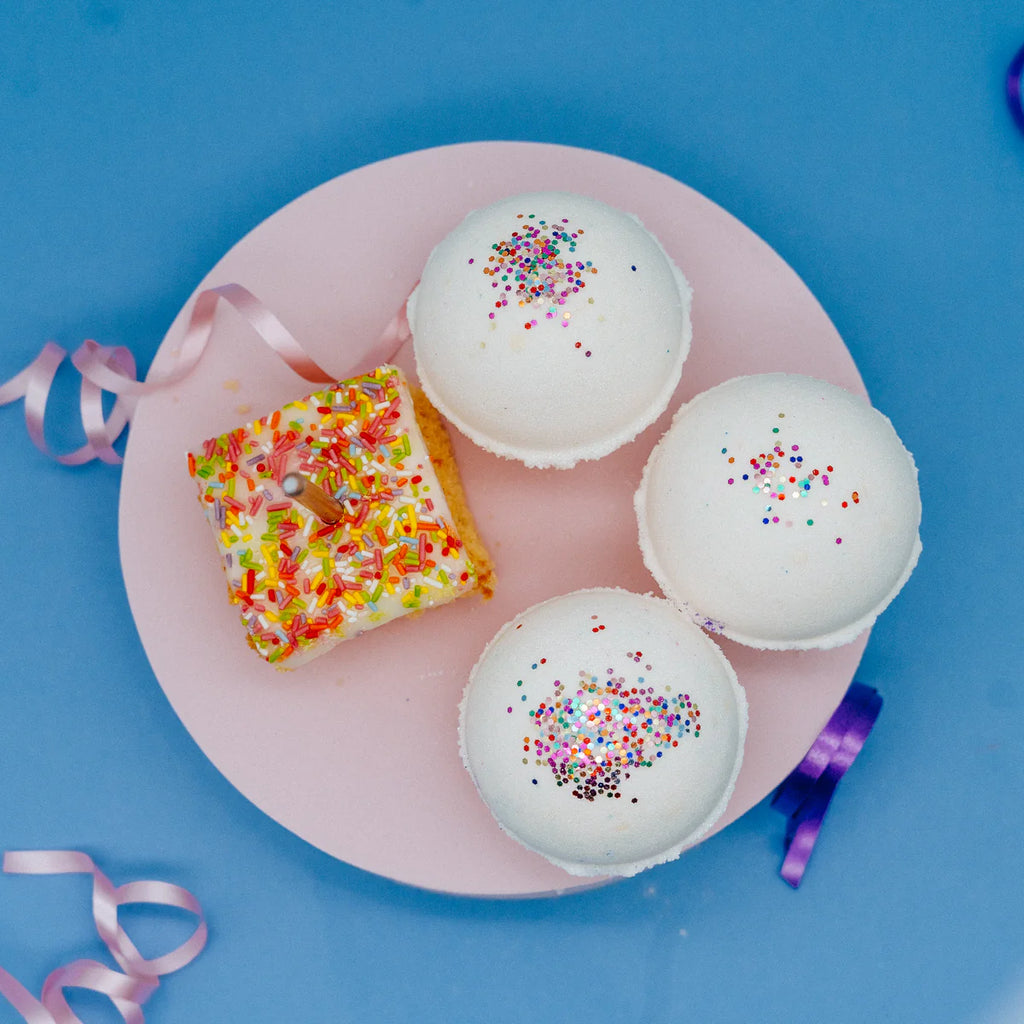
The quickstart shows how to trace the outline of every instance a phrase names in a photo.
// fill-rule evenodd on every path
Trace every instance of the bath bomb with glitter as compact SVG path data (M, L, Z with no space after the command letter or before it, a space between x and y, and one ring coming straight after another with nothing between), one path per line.
M637 218L591 198L568 193L546 192L514 196L472 213L434 249L406 306L419 378L431 401L451 423L483 448L533 467L569 468L579 461L603 457L632 439L664 411L679 380L691 343L691 287L655 238Z
M226 576L229 601L238 606L249 645L276 668L295 668L347 639L419 610L441 605L472 592L491 593L492 569L468 509L440 417L412 391L399 368L385 365L287 404L256 421L209 440L188 456L188 464ZM306 498L297 501L287 481L305 481Z
M460 710L461 755L482 797L503 831L567 871L580 876L627 875L674 858L704 835L724 813L741 765L747 722L747 702L733 670L717 645L686 616L663 598L611 588L577 591L533 606L506 624L486 648L472 671Z
M832 648L851 641L871 625L907 581L919 558L921 506L915 464L887 418L864 399L837 386L805 376L775 373L736 378L706 391L682 407L649 458L636 499L640 544L645 562L668 598L688 611L703 627L751 647L766 649Z

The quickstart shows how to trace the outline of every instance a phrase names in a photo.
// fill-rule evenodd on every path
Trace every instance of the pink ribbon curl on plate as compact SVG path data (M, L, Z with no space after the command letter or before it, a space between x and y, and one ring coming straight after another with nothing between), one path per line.
M82 377L79 409L87 440L81 448L61 456L51 451L43 436L47 403L56 373L68 352L60 346L49 341L31 364L0 387L0 407L23 398L26 426L31 439L40 451L63 465L75 466L97 459L113 465L124 461L112 446L129 422L138 397L180 382L195 369L210 341L218 302L225 299L248 321L258 335L296 374L313 383L328 383L337 379L316 363L274 313L241 284L229 283L201 291L197 296L172 370L156 379L137 380L136 363L129 349L102 345L86 339L70 358ZM409 336L403 310L392 320L367 358L381 362L391 358ZM104 414L102 394L106 391L117 396L108 416Z
M86 853L67 850L11 851L4 854L3 869L6 873L29 874L52 874L75 873L90 874L93 880L92 911L98 934L121 970L117 971L94 960L80 959L55 969L45 980L40 999L36 999L11 975L0 967L0 994L20 1013L27 1024L83 1024L67 1003L63 989L73 987L87 989L108 997L127 1024L144 1024L142 1006L159 984L160 977L178 970L194 960L204 948L209 933L199 902L186 889L161 881L134 881L115 887ZM187 940L169 953L150 959L142 956L119 922L118 909L122 905L143 903L185 909L198 917L196 928Z

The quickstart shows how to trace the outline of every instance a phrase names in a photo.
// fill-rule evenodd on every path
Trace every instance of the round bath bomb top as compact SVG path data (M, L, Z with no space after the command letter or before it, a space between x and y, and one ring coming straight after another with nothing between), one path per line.
M460 709L461 754L483 799L504 831L575 875L628 875L675 857L707 831L723 813L740 769L747 722L747 702L730 664L712 640L666 600L615 589L582 590L535 605L505 625L488 645L473 671Z
M513 196L470 214L434 250L406 307L420 381L430 400L456 427L485 449L536 467L569 468L580 460L600 458L631 440L663 412L677 384L691 341L691 288L655 238L634 217L590 198L568 193L550 192Z
M667 597L690 612L701 625L743 644L762 649L831 648L850 641L871 625L905 583L919 558L921 506L915 465L887 418L865 400L837 386L805 376L777 373L736 378L706 391L681 408L650 457L636 499L641 549L646 563Z

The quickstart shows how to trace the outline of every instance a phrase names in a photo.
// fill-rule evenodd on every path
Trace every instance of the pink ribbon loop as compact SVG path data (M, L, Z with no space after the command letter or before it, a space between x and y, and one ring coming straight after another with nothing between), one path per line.
M157 981L146 981L123 974L93 960L81 959L52 971L44 983L41 1002L51 1015L56 1024L83 1024L71 1008L64 993L65 988L81 988L105 995L118 1010L126 1024L145 1024L141 1007L158 985Z
M0 407L23 398L26 427L33 442L42 453L64 465L80 465L96 458L114 465L124 461L111 447L129 423L137 398L182 381L193 371L208 346L213 331L216 308L221 299L228 301L251 325L259 337L297 374L312 383L328 383L335 379L306 353L300 344L275 315L247 289L235 282L203 290L196 298L178 353L170 370L159 377L138 381L134 358L126 348L103 346L90 339L83 342L70 358L82 378L79 411L88 442L74 451L60 456L51 451L44 438L44 423L47 403L56 373L68 352L60 346L49 341L30 365L0 387ZM108 418L103 415L103 391L117 396ZM390 344L386 331L382 344Z
M123 460L111 447L129 422L133 406L130 399L118 397L108 417L104 417L101 389L93 382L83 377L80 398L80 413L88 441L85 445L67 454L58 455L51 451L44 438L44 422L49 395L58 369L67 354L64 349L49 341L29 366L0 387L0 406L23 398L26 427L35 446L47 456L64 465L71 466L80 465L97 458L115 465ZM93 358L106 368L117 366L126 374L134 374L135 362L128 349L95 346Z
M196 958L205 946L209 934L201 908L195 897L182 887L159 881L134 881L115 888L89 856L80 851L14 851L5 853L2 869L8 873L31 874L83 873L93 876L92 909L98 935L122 971L116 971L93 960L76 960L51 972L44 983L41 999L37 1000L7 972L0 968L0 993L22 1016L28 1024L82 1024L67 1002L63 989L74 987L87 989L106 996L128 1024L145 1024L141 1007L158 986L160 977L180 969ZM143 903L180 908L198 917L196 928L188 939L170 952L151 959L142 956L118 921L118 908L122 905Z
M50 1011L26 989L11 975L4 969L0 967L0 993L16 1011L20 1014L27 1024L54 1024L54 1018Z

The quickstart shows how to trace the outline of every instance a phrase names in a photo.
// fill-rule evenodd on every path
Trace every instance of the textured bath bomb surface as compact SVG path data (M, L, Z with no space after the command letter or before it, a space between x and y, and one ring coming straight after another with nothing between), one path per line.
M651 233L633 216L581 195L553 192L514 196L469 214L434 250L406 307L420 382L431 401L455 426L483 448L535 467L569 468L580 460L600 458L632 439L665 409L679 380L691 340L691 287Z
M666 596L710 630L747 645L767 649L830 648L850 641L871 625L907 581L919 557L921 506L915 464L887 418L862 398L832 384L804 376L778 373L736 378L704 392L682 407L649 458L635 503L643 558Z
M672 858L703 835L723 813L740 768L747 722L747 701L730 665L713 641L666 600L617 589L582 590L535 605L505 625L487 647L473 670L461 707L460 734L463 760L500 827L519 841L575 875L629 875Z

